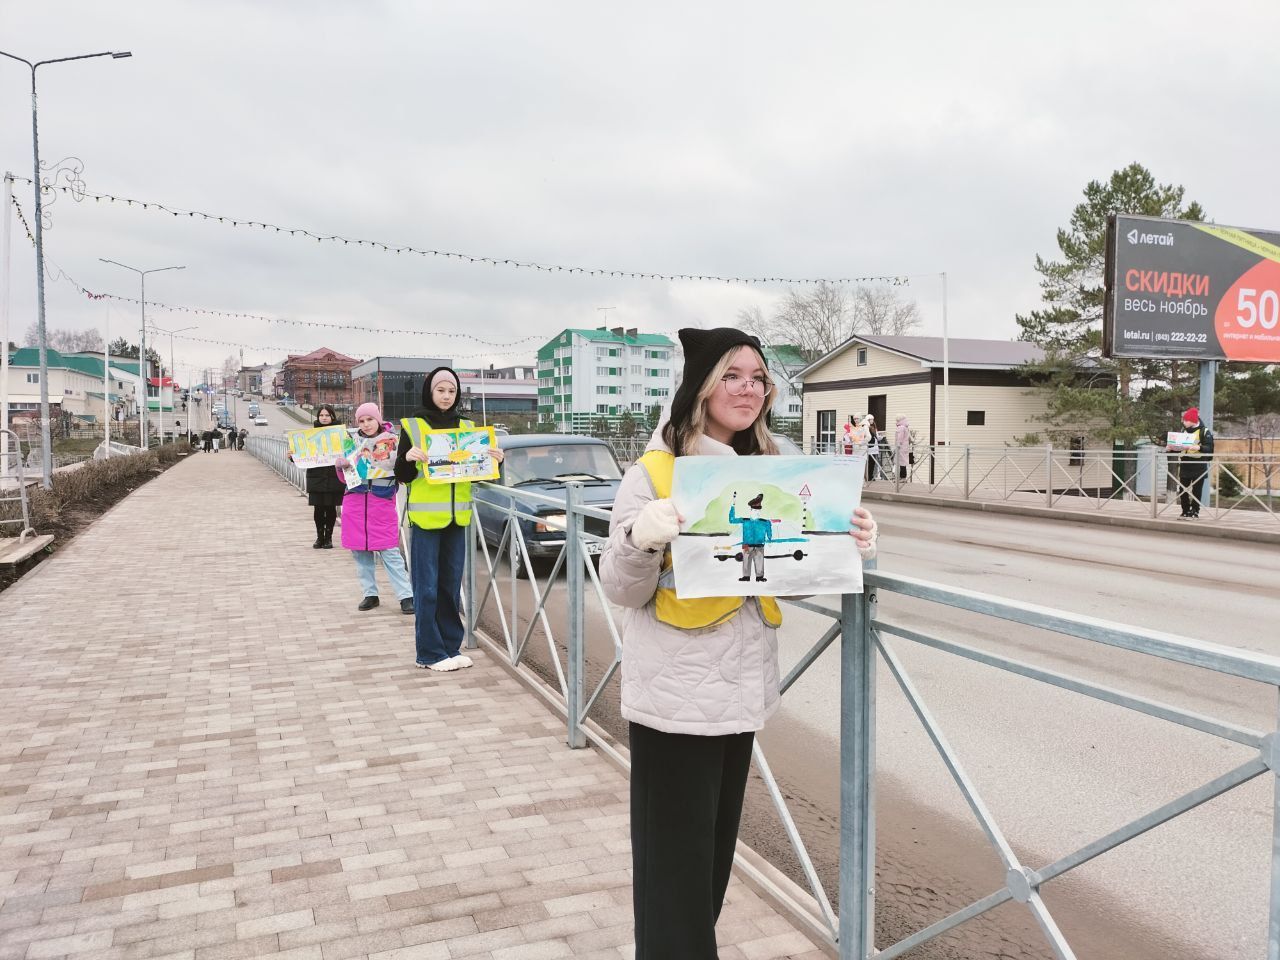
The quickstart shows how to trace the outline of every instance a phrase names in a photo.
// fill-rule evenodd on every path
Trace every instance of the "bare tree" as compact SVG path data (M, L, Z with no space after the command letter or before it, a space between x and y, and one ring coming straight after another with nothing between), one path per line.
M895 336L907 334L921 325L920 309L914 300L904 300L895 288L884 286L868 287L857 286L852 297L853 325L855 332L884 336Z
M851 336L861 333L876 335L900 335L920 325L919 309L914 301L905 301L890 287L856 287L851 291L842 285L819 283L809 291L790 289L772 315L767 317L761 307L753 306L740 310L737 318L743 329L758 336L767 344L792 344L808 359L814 360L833 350Z
M238 374L240 367L239 359L234 355L228 355L224 360L222 366L222 373L225 378L233 378Z
M101 333L96 329L91 328L86 330L46 329L46 343L48 347L62 353L73 353L89 351L103 351L104 343ZM33 323L26 330L24 336L24 344L30 347L39 346L38 324Z

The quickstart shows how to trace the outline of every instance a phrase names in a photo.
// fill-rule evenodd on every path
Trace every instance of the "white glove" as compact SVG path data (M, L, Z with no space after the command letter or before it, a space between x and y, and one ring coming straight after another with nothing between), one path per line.
M636 547L653 552L662 550L679 535L679 516L671 499L656 499L648 503L641 509L632 525L631 532L631 541Z

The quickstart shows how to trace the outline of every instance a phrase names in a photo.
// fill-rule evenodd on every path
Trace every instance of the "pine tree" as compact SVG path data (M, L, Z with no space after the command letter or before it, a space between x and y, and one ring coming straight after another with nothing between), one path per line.
M1041 277L1043 308L1017 317L1021 339L1044 347L1045 361L1025 366L1024 373L1044 383L1048 412L1041 418L1051 439L1059 442L1079 434L1084 423L1093 441L1131 443L1142 437L1162 438L1189 389L1194 397L1196 374L1194 363L1104 358L1102 352L1106 223L1109 215L1115 213L1204 221L1204 211L1197 202L1184 203L1184 187L1157 183L1149 171L1138 163L1114 172L1107 182L1092 181L1084 188L1084 200L1073 209L1068 226L1056 232L1061 260L1047 260L1037 255L1035 268Z

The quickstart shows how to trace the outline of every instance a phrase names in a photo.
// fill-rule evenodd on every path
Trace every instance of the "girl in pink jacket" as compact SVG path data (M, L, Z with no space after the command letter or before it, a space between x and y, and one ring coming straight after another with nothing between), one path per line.
M380 604L376 579L376 557L380 559L400 603L401 613L414 614L413 595L400 545L396 494L398 485L393 470L396 454L396 436L389 423L383 423L377 404L366 403L357 408L354 436L361 449L355 464L341 457L336 464L339 474L363 460L386 471L388 476L364 479L358 486L348 488L343 501L341 545L353 553L364 596L357 609L364 612Z

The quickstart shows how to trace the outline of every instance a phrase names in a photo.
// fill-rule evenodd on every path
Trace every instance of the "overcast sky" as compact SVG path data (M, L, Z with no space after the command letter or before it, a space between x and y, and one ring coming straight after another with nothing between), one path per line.
M80 157L87 189L235 217L398 244L547 263L669 273L818 277L906 274L925 319L922 334L942 332L941 271L949 275L949 323L952 336L1014 338L1014 315L1038 304L1034 255L1055 256L1054 236L1089 181L1138 160L1161 182L1182 183L1219 223L1280 228L1278 2L1136 2L804 3L400 2L0 0L0 48L32 60L127 48L134 57L47 66L39 71L42 160ZM379 354L452 355L462 365L522 362L564 326L625 325L651 331L732 323L741 307L772 304L786 288L548 274L338 245L60 196L51 209L46 256L91 291L137 296L136 276L97 261L102 256L145 268L182 264L188 269L150 278L148 300L297 320L473 334L500 341L536 336L510 357L459 339L357 332L148 311L166 329L199 324L189 335L244 343L247 364L325 345L362 358ZM0 167L31 176L29 76L21 64L0 60ZM63 280L46 287L50 328L103 327L137 340L137 307L87 299ZM18 225L12 249L11 339L18 339L35 316L34 251ZM176 340L177 369L220 364L231 348ZM31 187L19 183L17 198L31 218Z

